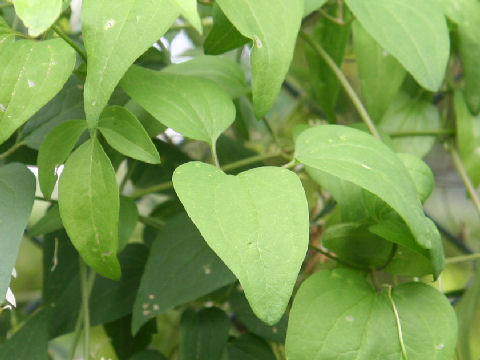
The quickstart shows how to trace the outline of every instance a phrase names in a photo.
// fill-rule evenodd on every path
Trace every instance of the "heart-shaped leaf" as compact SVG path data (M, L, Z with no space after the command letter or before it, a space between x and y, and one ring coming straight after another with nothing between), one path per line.
M252 83L253 101L256 115L259 119L266 114L272 105L276 98L291 62L298 32L303 14L303 1L281 0L272 1L268 0L216 0L227 17L239 31L243 35L253 41L253 46L251 59L253 76Z
M139 104L166 126L170 127L188 137L207 142L213 146L220 134L232 124L235 118L235 107L231 99L223 90L210 80L190 76L151 71L134 65L125 75L121 82L122 88Z
M61 90L74 68L76 59L75 51L61 39L55 39L39 42L25 40L12 43L5 47L0 54L0 85L0 144L7 140L13 132L30 118L36 112Z
M437 91L443 80L449 56L449 34L442 6L438 1L432 0L417 1L413 0L346 0L347 4L358 20L367 31L386 51L394 56L412 75L422 86L431 91Z
M61 217L66 230L73 244L86 263L103 276L114 279L119 279L121 275L120 265L116 257L118 245L119 194L114 170L109 159L97 139L90 139L75 150L66 163L59 182L59 205Z
M18 164L10 164L0 168L0 232L1 236L0 247L0 301L2 301L9 285L13 268L14 267L23 233L30 215L34 200L35 192L35 177L25 166Z
M352 270L338 269L338 270L318 272L304 282L296 295L290 314L289 327L287 332L286 349L287 358L298 360L332 360L336 359L379 360L396 360L400 359L419 360L452 360L455 349L457 326L455 312L445 297L432 287L422 283L406 283L392 289L386 289L378 294L364 276ZM402 353L401 342L405 348L406 356Z
M294 173L288 170L274 167L264 167L252 169L235 176L224 174L219 168L199 162L190 162L177 168L173 176L174 187L187 212L209 245L232 271L236 275L255 314L262 320L271 325L275 323L282 317L291 295L302 262L308 246L309 229L308 220L308 208L303 188L299 179Z
M177 6L170 0L123 0L119 2L115 0L84 0L82 10L82 17L83 35L88 56L87 75L85 86L85 110L89 127L94 128L115 87L132 63L165 33L179 14Z

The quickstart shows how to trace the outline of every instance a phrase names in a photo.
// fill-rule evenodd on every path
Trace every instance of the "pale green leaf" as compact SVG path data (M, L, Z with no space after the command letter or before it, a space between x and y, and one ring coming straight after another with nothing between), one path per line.
M402 162L387 146L372 136L361 131L343 126L333 125L323 125L306 130L299 135L296 142L296 158L308 167L356 185L372 193L396 211L405 222L419 245L426 249L438 249L438 245L441 241L438 233L425 216L414 183ZM437 276L441 270L438 266L434 275Z
M197 0L169 0L177 6L181 13L192 25L201 35L203 31L202 26L201 19L197 10Z
M206 244L195 226L184 212L170 219L152 244L149 256L133 308L132 330L135 334L148 320L176 306L185 304L235 281L235 277L224 264Z
M380 122L380 126L384 131L392 133L413 132L434 132L440 129L440 115L438 109L431 103L423 100L413 99L404 93L400 92L395 98L386 112ZM431 149L435 141L435 136L402 136L392 139L396 151L415 154L419 157L424 157Z
M243 1L231 0L218 0L217 2L227 17L239 31L242 35L253 40L253 45L251 57L252 71L252 88L255 113L258 118L263 117L271 107L277 96L292 59L297 36L301 23L303 12L303 1L299 0L247 0Z
M80 136L87 128L87 123L83 120L71 120L61 124L48 133L39 150L37 163L39 168L38 173L40 187L44 196L49 200L57 180L56 168L64 163L72 151Z
M62 10L62 0L15 0L13 4L17 15L28 29L29 36L38 36L44 32L53 24L60 14Z
M322 7L327 1L328 0L304 0L304 11L303 16L309 15L309 14L318 9Z
M471 114L466 104L462 93L457 91L454 96L455 116L456 114L457 141L459 153L467 172L476 188L480 183L480 115L474 116Z
M15 41L15 34L11 28L10 28L6 22L3 17L0 16L0 50L2 50L2 48Z
M415 79L425 88L431 91L437 91L443 80L449 57L449 33L443 13L443 7L438 1L432 0L346 0L347 4L367 32L389 53L396 58Z
M398 63L398 61L379 45L362 27L356 20L353 25L353 32L355 56L358 68L358 74L360 81L362 91L362 95L369 113L372 118L375 122L379 121L387 110L390 104L399 90L406 73L405 69Z
M11 274L16 261L21 239L33 206L35 191L35 177L25 166L18 164L10 164L0 168L0 232L1 236L0 247L0 301L3 302L4 296L10 283Z
M344 360L396 360L403 359L399 337L400 330L409 360L452 360L455 349L457 327L455 314L447 299L434 288L422 283L406 283L392 289L390 301L387 287L381 292L376 292L365 276L351 270L340 269L331 271L322 271L313 275L303 283L295 298L291 312L286 344L287 358L298 360L332 360L340 358ZM398 328L394 312L394 306L398 313L400 328Z
M198 311L190 309L185 310L182 316L180 326L181 339L180 344L180 352L182 360L198 360L202 359L219 360L226 345L229 336L230 322L225 312L217 308L213 307L211 308L204 308Z
M59 204L61 217L66 230L73 244L86 263L103 276L114 279L119 279L121 275L120 266L116 256L118 244L119 193L114 170L109 159L97 139L89 140L78 148L68 159L59 182Z
M162 72L184 75L188 75L208 79L214 82L222 88L233 98L235 98L246 94L249 90L244 72L240 65L226 58L218 56L200 56L189 61L178 64L174 64L165 68Z
M0 54L0 101L0 144L10 137L16 129L24 123L37 111L59 92L73 70L76 59L75 51L61 39L55 39L38 42L24 40L13 43L3 48Z
M274 167L263 167L252 169L235 176L224 174L219 168L199 162L190 162L177 168L172 178L175 190L187 212L209 245L232 271L236 275L255 314L270 326L279 321L284 312L290 298L297 276L308 246L308 207L304 191L299 179L294 173L288 170Z
M82 14L83 35L88 56L87 75L85 86L85 110L89 127L95 128L100 115L107 103L115 87L133 62L165 33L179 14L177 7L169 0L125 0L121 2L114 0L84 0Z
M212 81L190 76L151 71L134 65L125 75L121 82L122 88L137 102L163 124L190 138L207 142L214 145L219 135L231 125L235 118L235 107L229 96Z
M139 121L130 111L123 107L119 106L113 106L107 108L102 114L99 121L98 128L109 144L111 146L119 152L127 156L147 163L156 164L160 164L160 157L158 152L148 134Z

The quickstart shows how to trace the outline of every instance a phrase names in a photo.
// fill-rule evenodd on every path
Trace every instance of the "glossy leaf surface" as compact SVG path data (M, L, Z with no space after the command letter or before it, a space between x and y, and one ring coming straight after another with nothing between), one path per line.
M442 5L434 0L427 0L419 2L414 0L345 0L347 4L363 27L384 49L398 60L413 76L423 87L431 91L438 90L443 80L449 56L449 35Z
M173 176L174 187L187 212L209 245L239 279L255 315L271 326L279 321L284 312L289 299L308 245L308 208L303 188L297 176L289 170L271 167L264 167L252 169L235 176L227 175L214 166L198 162L190 162L177 168ZM277 271L280 263L283 271Z
M263 117L271 107L277 96L288 69L293 56L293 52L303 13L303 1L279 0L273 2L269 0L246 0L241 2L234 0L220 0L216 1L227 17L241 34L253 41L251 60L253 77L252 82L253 102L257 118Z
M75 51L60 39L47 40L49 41L36 42L28 40L24 40L12 43L5 47L0 54L0 81L1 85L0 90L0 144L7 140L14 131L24 123L37 111L59 92L73 70L76 59ZM17 59L15 62L10 59Z
M119 262L116 257L118 242L119 194L114 170L109 159L97 139L87 141L82 145L71 155L66 164L59 183L59 204L61 217L66 230L73 244L86 263L103 276L114 279L119 279L121 274Z

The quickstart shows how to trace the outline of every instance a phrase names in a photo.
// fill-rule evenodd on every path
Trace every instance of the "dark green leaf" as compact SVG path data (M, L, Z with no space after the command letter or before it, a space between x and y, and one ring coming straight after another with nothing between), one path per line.
M162 354L154 350L146 350L141 352L140 352L133 355L129 360L167 360Z
M276 358L269 344L264 340L249 334L245 334L240 337L233 342L228 346L228 360L275 360Z
M190 309L185 310L182 316L180 325L181 333L180 351L182 360L201 360L205 359L214 360L219 360L227 343L230 324L228 317L223 311L217 308L204 308L198 311Z
M31 212L34 200L35 192L35 177L24 165L16 164L10 164L0 168L0 232L1 236L0 247L0 296L2 303L5 294L10 283L11 274L15 264L22 236Z
M108 158L97 139L87 141L82 145L71 155L66 164L59 182L59 204L61 217L66 230L72 242L87 264L100 274L113 279L119 279L121 275L120 266L116 257L118 243L119 194L114 170Z
M153 243L135 302L134 308L132 329L134 334L149 319L173 307L197 299L236 280L233 275L207 245L194 225L184 212L170 219L164 229Z
M54 129L48 133L39 150L37 163L39 168L38 173L40 187L45 198L50 199L53 190L57 181L57 172L56 168L64 163L72 151L80 136L87 128L87 123L83 120L70 120L59 125Z
M424 162L418 157L414 155L405 153L398 153L397 155L403 163L407 169L415 185L419 199L423 203L428 199L433 190L434 186L434 176L431 170L425 162Z
M142 125L134 115L124 107L117 106L113 106L107 108L102 114L98 124L98 128L109 144L112 147L121 153L132 158L152 164L156 164L160 163L160 158L156 149L149 136Z
M58 205L56 204L49 208L46 214L39 220L29 229L28 234L31 237L35 237L41 235L45 235L55 231L63 228L63 224L61 219Z
M132 235L136 226L139 214L136 203L130 197L120 196L120 202L119 225L119 244L118 248L120 252L125 246L126 246Z
M308 245L308 207L304 191L300 181L296 174L288 170L274 167L263 167L252 169L235 176L227 175L214 166L199 162L191 162L177 168L173 176L174 187L187 212L199 229L208 244L233 272L239 280L254 312L260 319L271 326L280 320L287 305ZM281 262L283 271L278 272L278 266Z

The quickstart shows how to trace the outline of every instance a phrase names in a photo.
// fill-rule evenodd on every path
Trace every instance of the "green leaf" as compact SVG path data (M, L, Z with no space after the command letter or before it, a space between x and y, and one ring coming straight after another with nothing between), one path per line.
M241 322L249 331L269 341L280 343L284 343L287 329L288 321L286 314L284 314L278 324L274 326L268 326L257 318L253 312L242 291L234 290L230 296L229 301L232 311L235 316L235 320Z
M0 247L0 296L2 303L5 294L10 283L11 274L15 264L22 236L31 212L35 195L35 177L24 165L16 164L11 164L0 167L0 232L1 236Z
M304 11L303 16L309 15L309 14L318 9L322 7L327 1L328 0L304 0Z
M180 352L182 360L198 360L202 359L219 360L227 343L230 326L230 322L225 312L217 308L204 308L198 311L188 309L183 312L180 325L181 338L180 347Z
M226 58L217 56L199 56L189 61L178 64L174 64L164 69L163 72L184 75L188 75L208 79L214 82L222 88L233 98L235 98L246 94L249 90L246 80L245 74L240 65Z
M83 4L82 18L83 34L88 57L87 72L87 77L85 85L85 111L90 129L96 127L101 113L106 105L115 87L132 63L165 33L179 14L177 7L169 0L128 0L122 1L121 7L117 0L86 0Z
M419 2L414 0L346 0L346 3L366 31L389 53L396 58L415 79L425 88L431 91L437 91L443 80L449 56L449 34L441 3L434 0L427 0Z
M269 344L264 340L250 334L244 334L234 341L228 346L228 360L275 360L276 358Z
M455 116L456 114L457 140L459 154L463 162L467 172L476 188L480 183L480 116L473 116L470 112L465 102L465 100L461 92L457 91L454 96Z
M203 31L202 26L201 19L197 11L197 0L170 0L173 4L177 6L181 13L192 25L201 35Z
M46 137L55 127L64 122L74 119L85 119L83 99L83 82L75 76L71 76L60 92L24 124L20 131L20 135L23 142L29 147L38 150Z
M310 80L319 106L325 113L329 121L336 122L335 110L340 89L340 84L338 78L332 71L330 66L309 47L306 50L307 60L309 64L310 74ZM316 23L312 36L326 51L339 67L343 61L345 48L350 38L351 27L350 24L346 25L341 25L333 22L329 19L324 17ZM348 11L345 17L347 21L352 16Z
M144 351L134 354L131 358L130 356L129 360L167 360L162 354L154 350L144 350Z
M194 225L184 212L168 220L166 225L152 245L150 253L135 301L133 312L132 332L136 333L143 324L151 318L164 312L169 309L196 299L235 281L235 277L207 245Z
M68 79L74 67L76 59L75 51L61 39L55 39L39 42L24 40L13 43L2 49L0 56L0 68L2 72L0 76L0 122L0 144L9 138L15 130L19 127L61 90L62 86Z
M47 213L30 228L28 232L29 237L35 237L41 235L45 235L55 231L63 228L63 224L60 216L58 204L55 204L48 209Z
M358 74L360 81L362 91L362 95L369 113L373 120L377 123L382 117L398 92L406 74L405 70L398 62L398 61L385 50L369 35L357 21L354 21L353 28L354 46L355 56L358 67Z
M6 342L0 346L0 358L3 360L17 360L21 359L38 360L43 360L48 359L48 328L50 315L49 311L39 311L26 321L26 323Z
M400 346L399 333L401 333L409 360L451 360L454 356L457 327L455 313L446 298L434 288L422 283L405 283L391 290L391 300L389 296L389 289L377 293L364 276L351 270L341 269L330 271L322 271L315 274L304 282L297 294L292 307L287 335L286 348L287 358L298 360L309 360L314 359L331 360L340 358L347 359L370 360L374 359L391 360L403 359ZM399 329L394 312L394 306L398 313Z
M441 246L441 239L435 228L425 216L420 202L417 196L415 185L402 162L388 147L372 136L361 131L343 126L333 125L323 125L303 131L296 140L296 158L314 171L319 171L340 179L354 184L372 193L391 207L404 220L418 244L423 248L437 251ZM442 261L438 261L435 270L435 278L440 273Z
M304 191L299 178L289 170L273 167L263 167L252 169L235 176L224 174L219 168L199 162L192 162L177 167L172 178L175 190L187 212L209 245L233 272L239 280L254 312L260 319L271 326L279 321L283 314L290 298L297 276L308 246L308 208ZM277 271L280 263L283 271Z
M139 215L137 207L135 201L128 197L120 196L119 228L118 232L119 236L118 246L119 252L126 246L132 235L135 229Z
M380 122L380 126L384 131L393 133L398 132L410 132L435 131L440 129L440 117L438 109L431 103L423 100L413 99L401 92L397 95ZM419 157L424 157L431 149L435 141L435 137L409 136L403 136L392 139L396 151L399 152L413 153Z
M470 336L472 328L474 324L475 315L478 308L480 297L480 268L478 268L474 276L474 280L472 284L465 293L457 306L458 323L459 327L458 338L458 350L463 360L471 360L471 345Z
M97 139L89 140L78 148L68 159L59 182L59 204L61 217L66 230L73 244L86 263L103 276L114 279L119 279L121 275L120 266L116 257L118 242L119 194L114 170L108 158Z
M228 95L212 81L190 76L156 72L135 66L133 66L125 75L121 82L121 86L130 96L163 124L170 127L188 137L206 142L213 146L220 134L232 124L235 118L235 107Z
M269 0L247 0L243 1L229 0L218 0L217 2L227 17L243 36L253 40L253 46L251 55L252 73L252 87L254 108L257 118L262 118L269 110L277 97L293 56L293 52L303 13L303 1L279 0L273 2Z
M0 16L0 51L4 47L15 41L15 35L14 31L10 28L6 22L3 17Z
M29 36L38 36L44 32L53 24L60 14L62 10L62 0L15 0L13 4L17 15L28 29Z
M232 24L220 8L218 4L214 3L213 10L213 25L204 43L205 54L210 55L219 55L240 47L251 41L242 35Z
M50 199L53 190L57 180L56 168L64 163L72 151L80 136L87 128L87 123L83 120L72 120L62 123L48 133L39 150L37 163L39 168L38 173L40 187L45 198Z
M405 167L408 171L415 185L419 199L423 203L428 199L432 192L434 187L434 176L431 170L425 162L424 162L418 157L414 155L406 153L398 153L397 155L403 163Z
M156 149L149 136L142 125L134 115L124 107L118 106L113 106L107 108L102 114L99 121L98 128L109 144L111 146L118 151L123 154L138 160L153 164L160 164L160 157Z

